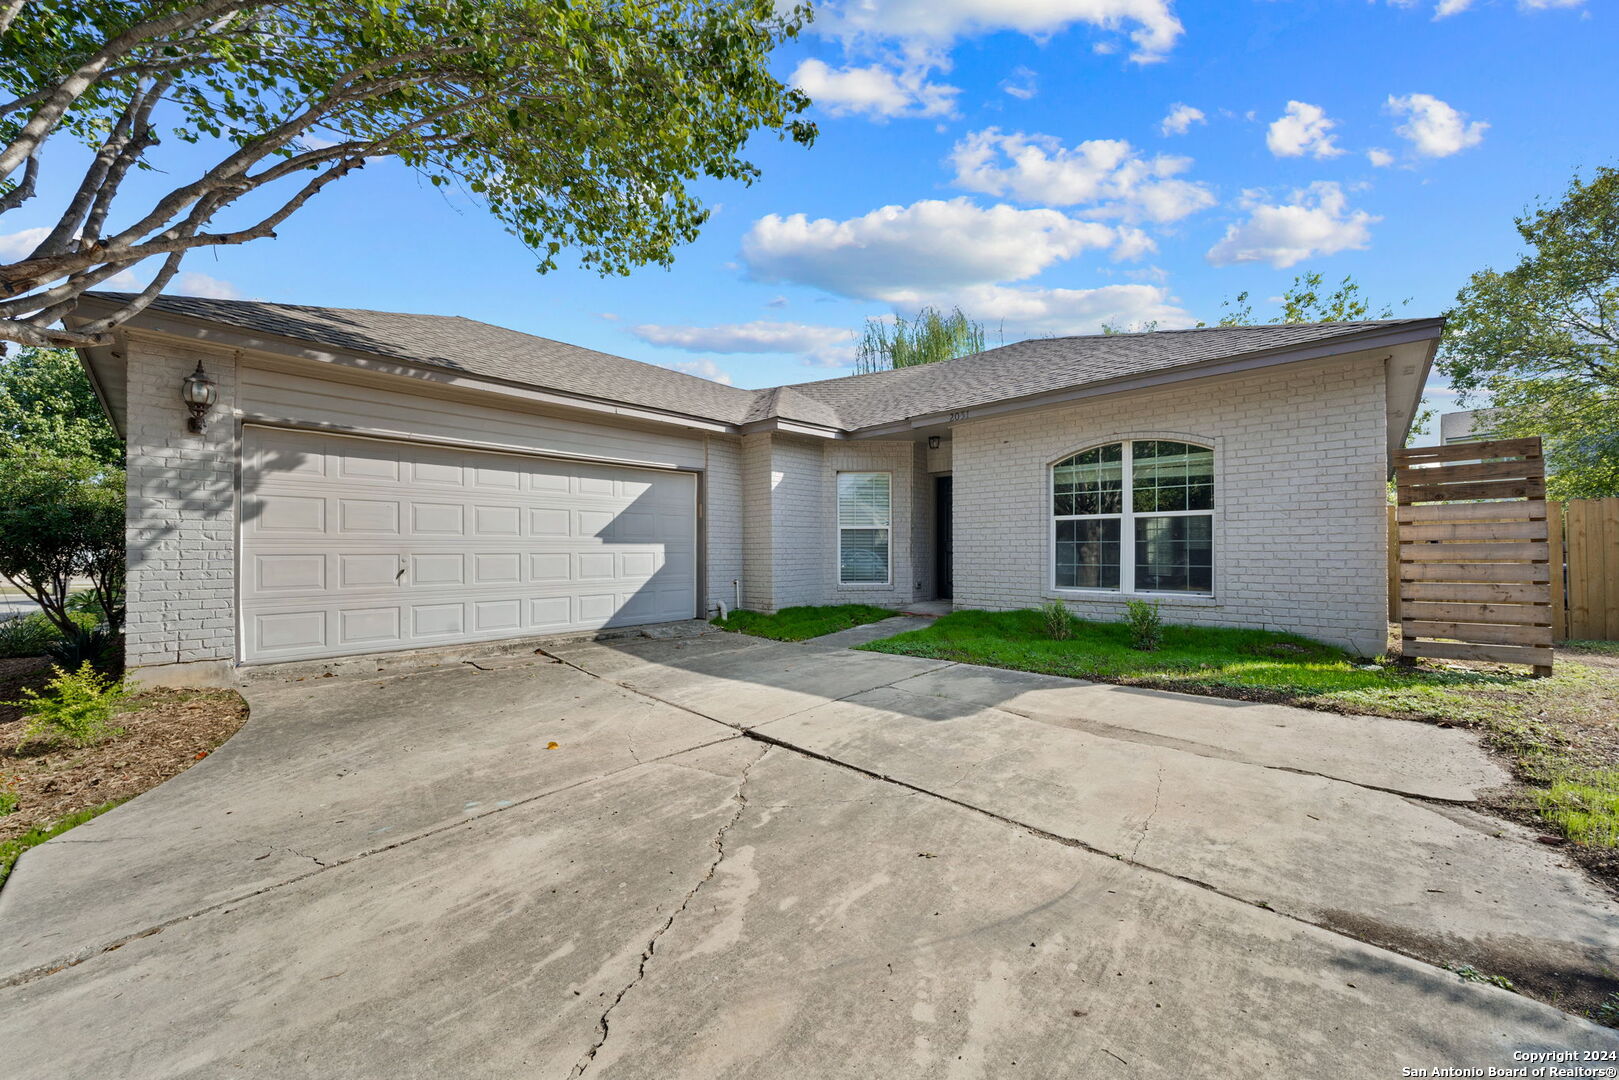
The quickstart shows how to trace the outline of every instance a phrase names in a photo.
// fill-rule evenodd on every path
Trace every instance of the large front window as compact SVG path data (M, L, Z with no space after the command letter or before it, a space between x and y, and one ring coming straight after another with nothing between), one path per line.
M1206 447L1166 440L1134 440L1092 447L1055 464L1052 470L1054 584L1056 588L1148 592L1213 593L1213 451Z
M845 472L837 474L837 505L839 580L841 584L888 584L890 580L891 478L890 473L867 473Z

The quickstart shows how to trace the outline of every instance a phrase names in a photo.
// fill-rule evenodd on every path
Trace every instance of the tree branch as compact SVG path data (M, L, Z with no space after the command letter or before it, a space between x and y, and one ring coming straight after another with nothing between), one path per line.
M66 78L56 84L6 147L0 151L0 180L8 177L35 151L60 122L74 103L102 77L112 62L128 54L147 39L160 38L205 21L243 9L257 0L203 0L201 2L159 18L136 24L106 43Z
M36 192L36 184L39 167L38 154L31 154L26 160L23 179L11 190L0 197L0 214L14 209L33 197Z

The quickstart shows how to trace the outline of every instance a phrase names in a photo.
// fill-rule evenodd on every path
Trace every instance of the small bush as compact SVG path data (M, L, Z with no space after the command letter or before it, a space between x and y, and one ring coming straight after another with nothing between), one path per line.
M66 742L79 746L90 746L121 734L122 730L111 726L110 721L117 705L130 694L122 682L97 673L88 662L71 673L58 666L53 667L54 677L48 682L44 694L27 688L23 690L24 700L4 703L22 708L28 719L20 744Z
M1139 651L1156 651L1162 643L1163 629L1159 603L1136 600L1129 600L1127 604L1127 618L1131 647Z
M8 783L0 786L0 818L16 811L20 802L20 798L14 789Z
M1062 602L1054 600L1043 603L1040 609L1047 635L1054 640L1069 640L1073 634L1073 616Z
M68 670L77 671L87 663L103 673L115 673L119 664L118 639L104 624L89 629L81 625L47 646L45 653L54 663Z
M52 645L62 640L61 632L40 611L29 615L14 617L0 622L0 659L45 655ZM86 612L75 612L72 617L79 626L87 630L96 627L101 621L96 615Z

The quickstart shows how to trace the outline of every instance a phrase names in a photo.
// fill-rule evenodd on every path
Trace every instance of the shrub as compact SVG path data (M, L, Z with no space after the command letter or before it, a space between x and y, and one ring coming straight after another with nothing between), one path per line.
M118 638L104 625L88 628L76 624L72 631L62 636L46 648L45 653L54 663L75 672L87 664L106 674L120 674L121 656L117 648Z
M54 677L48 682L44 693L23 689L24 699L5 703L23 708L28 721L20 742L53 744L65 741L77 746L90 746L121 734L122 730L111 726L110 721L117 706L130 693L122 683L99 673L87 662L71 673L58 666L53 667Z
M16 617L0 622L0 659L46 655L52 646L62 640L63 634L43 613L37 612L29 615ZM87 630L95 628L101 621L96 615L76 611L71 617L76 625Z
M20 801L19 796L9 782L0 786L0 818L16 811Z
M1064 604L1060 601L1053 600L1042 604L1040 609L1047 635L1055 640L1069 640L1073 633L1073 617Z
M1156 651L1162 643L1162 623L1159 603L1136 600L1129 600L1127 604L1127 614L1126 618L1129 628L1131 647L1140 651Z

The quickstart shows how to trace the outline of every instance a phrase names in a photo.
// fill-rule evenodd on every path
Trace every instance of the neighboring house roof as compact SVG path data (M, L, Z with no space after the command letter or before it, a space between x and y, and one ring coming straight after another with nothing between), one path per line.
M927 365L759 390L743 390L656 366L464 318L164 295L151 302L151 311L267 335L600 400L638 406L736 425L782 420L850 432L922 417L1212 362L1282 353L1317 345L1354 349L1354 338L1403 328L1440 330L1440 319L1416 319L1226 327L1035 339ZM130 294L90 293L116 303Z

